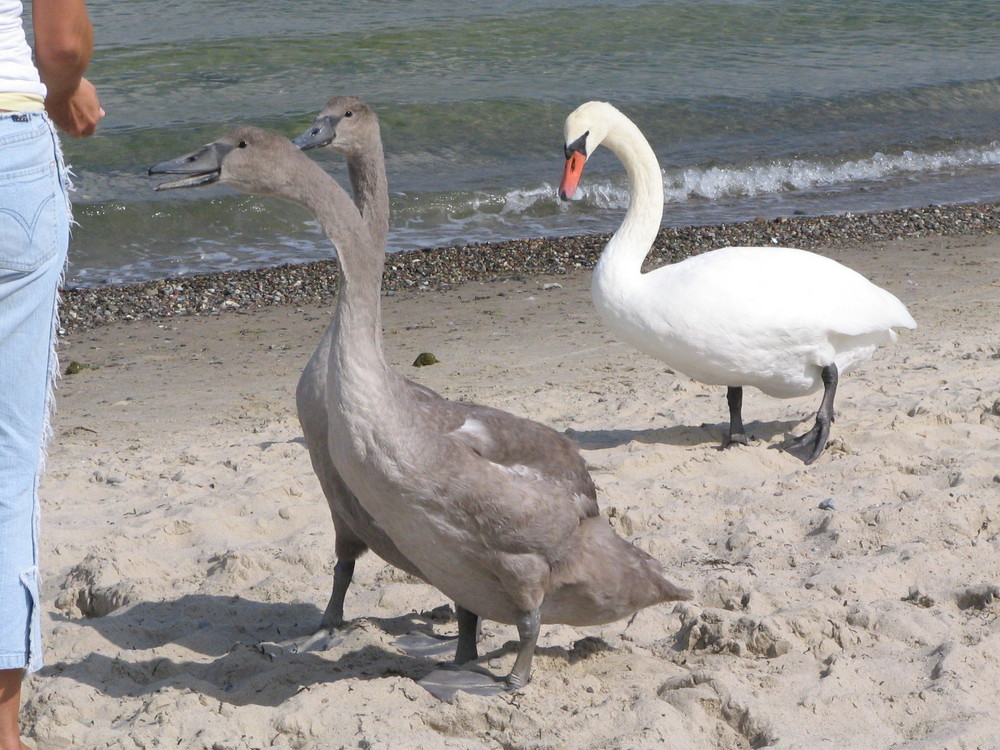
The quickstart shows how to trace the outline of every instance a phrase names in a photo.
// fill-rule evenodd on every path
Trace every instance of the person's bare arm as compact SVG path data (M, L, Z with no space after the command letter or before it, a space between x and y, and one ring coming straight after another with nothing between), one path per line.
M32 12L35 60L42 81L47 87L45 108L57 126L71 136L85 137L93 134L103 113L96 90L83 76L89 63L93 48L93 31L84 0L32 0Z

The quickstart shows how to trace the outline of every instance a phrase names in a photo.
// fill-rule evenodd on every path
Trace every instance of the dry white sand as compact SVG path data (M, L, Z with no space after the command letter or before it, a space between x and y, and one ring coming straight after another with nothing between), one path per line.
M111 326L70 336L61 357L94 366L62 380L44 495L44 620L48 667L26 681L25 731L37 748L746 748L1000 748L1000 511L1000 281L1000 241L995 236L908 240L877 248L827 251L901 297L921 325L841 382L831 445L811 468L775 446L810 427L820 396L781 402L748 390L744 409L751 445L718 450L728 420L723 389L701 386L610 339L589 303L589 272L386 297L384 307L389 361L445 395L495 405L572 433L593 470L602 510L622 533L662 561L673 579L697 591L694 603L658 606L603 628L544 627L531 684L520 694L490 699L466 695L442 704L416 684L435 660L407 656L391 645L396 635L424 627L454 633L443 595L368 556L360 560L346 610L355 627L337 649L270 659L254 645L309 633L317 624L332 583L333 528L294 416L294 383L328 319L329 309L287 308ZM502 675L513 663L514 628L487 622L480 648L485 666ZM442 363L415 371L409 363L422 351L432 351Z

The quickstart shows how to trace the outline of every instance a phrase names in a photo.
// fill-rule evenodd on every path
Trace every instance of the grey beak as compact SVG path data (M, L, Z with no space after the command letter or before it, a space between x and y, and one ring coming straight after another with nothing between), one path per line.
M291 142L302 150L308 150L314 148L326 146L333 142L336 136L335 127L340 118L326 117L318 117L311 126L301 135Z
M188 176L181 179L158 185L155 190L163 190L197 186L217 182L220 176L222 162L225 156L234 147L216 142L207 145L191 153L173 160L162 162L149 168L148 172L149 176L174 174Z

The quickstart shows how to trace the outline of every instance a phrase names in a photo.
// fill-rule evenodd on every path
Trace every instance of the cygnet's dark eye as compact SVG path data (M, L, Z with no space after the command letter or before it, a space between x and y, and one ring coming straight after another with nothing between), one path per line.
M350 110L349 110L344 113L344 117L351 117L353 114L354 113Z
M248 144L246 142L241 140L238 144L238 148L242 148L240 149L246 148Z

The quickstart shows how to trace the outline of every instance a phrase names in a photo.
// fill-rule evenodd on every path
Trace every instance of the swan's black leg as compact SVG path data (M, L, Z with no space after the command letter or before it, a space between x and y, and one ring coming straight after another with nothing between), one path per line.
M518 653L512 670L505 680L508 692L514 692L529 683L532 660L540 630L540 609L535 609L521 614L516 621L520 644Z
M474 613L462 607L456 603L456 617L458 625L458 639L455 657L455 664L463 664L478 659L478 654L477 642L479 633L479 617Z
M727 400L729 409L730 417L729 439L726 446L734 444L748 445L748 441L742 420L742 409L743 387L727 387Z
M805 461L807 465L813 463L823 451L827 443L831 425L834 420L834 400L836 392L839 374L836 365L832 363L823 368L821 375L824 385L824 394L819 408L814 426L806 433L790 442L793 448L811 445L811 453Z

